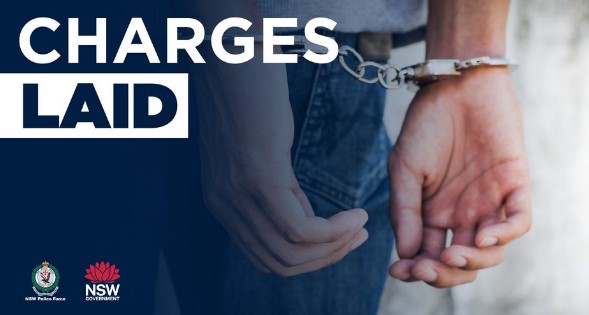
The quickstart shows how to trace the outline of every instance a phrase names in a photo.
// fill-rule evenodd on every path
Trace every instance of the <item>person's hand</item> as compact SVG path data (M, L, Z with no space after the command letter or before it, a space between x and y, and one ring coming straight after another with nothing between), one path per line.
M365 210L357 209L339 212L328 219L316 216L307 198L297 182L291 165L290 154L294 131L292 112L289 104L284 65L269 65L257 60L240 65L230 65L211 63L197 68L197 96L199 100L199 119L203 185L205 202L209 210L224 227L233 240L257 269L281 276L291 276L320 269L338 261L367 240L369 234L363 227L368 218ZM252 74L256 74L256 79L252 80Z
M284 163L259 170L253 170L229 160L206 163L213 172L206 184L205 191L208 207L212 213L223 225L233 240L257 269L264 272L271 272L281 276L291 276L307 272L311 272L335 263L366 241L368 234L363 227L368 218L365 210L357 209L340 212L327 219L315 216L311 207L304 193L298 185L285 154Z
M522 120L518 101L513 90L509 70L502 68L483 68L468 70L460 77L434 83L421 89L410 106L398 141L389 158L389 167L391 178L391 218L397 240L397 250L401 259L392 265L389 272L393 277L406 281L422 280L435 287L448 287L473 281L479 269L496 265L504 259L504 245L526 233L531 225L530 195L527 163L524 151ZM446 248L447 230L452 230L451 245Z

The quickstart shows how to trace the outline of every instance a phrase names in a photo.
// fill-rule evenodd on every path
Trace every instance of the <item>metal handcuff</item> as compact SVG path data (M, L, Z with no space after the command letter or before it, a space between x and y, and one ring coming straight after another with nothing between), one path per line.
M369 84L380 83L385 89L398 89L406 86L415 89L437 81L447 79L461 75L463 71L470 68L485 67L507 67L513 69L517 67L517 62L507 58L483 56L464 60L452 59L430 59L420 63L401 68L393 64L385 63L385 64L373 61L367 61L353 48L347 45L344 45L339 48L339 63L344 70L358 81ZM286 53L301 55L308 51L323 54L327 53L327 48L313 43L307 40L305 36L300 36L294 35L294 45L283 46L283 52ZM370 78L366 78L367 68L373 68L377 69L376 76ZM347 56L353 56L357 64L351 67L346 61ZM259 34L253 37L255 43L261 43L263 38ZM222 41L229 41L233 40L233 36L223 36ZM206 36L205 40L210 41L210 36Z
M359 52L355 49L347 45L342 45L339 50L339 62L341 66L346 72L359 81L364 83L371 84L380 83L385 89L398 89L408 85L411 88L418 88L437 81L447 79L461 75L465 69L487 66L494 67L507 67L514 70L518 64L512 59L484 56L464 60L452 59L430 59L420 63L401 68L393 64L387 63L385 64L373 61L366 61ZM318 53L325 53L328 51L324 47L308 42L304 36L295 36L295 48L285 51L287 52L301 54L308 50ZM376 76L369 78L366 77L367 69L371 67L377 69ZM346 62L346 56L353 56L357 64L353 67Z
M414 88L418 88L434 82L462 75L463 70L484 66L501 67L508 67L512 68L518 66L515 62L506 58L497 58L485 56L473 58L465 60L451 59L430 59L420 63L401 68L389 63L383 64L372 61L365 61L359 53L353 48L349 46L342 46L339 51L339 63L344 70L359 81L370 84L379 82L385 89L398 89L406 85ZM355 68L350 67L346 62L345 57L351 54L357 60L357 64ZM373 67L377 69L377 73L375 77L369 78L365 77L367 67Z

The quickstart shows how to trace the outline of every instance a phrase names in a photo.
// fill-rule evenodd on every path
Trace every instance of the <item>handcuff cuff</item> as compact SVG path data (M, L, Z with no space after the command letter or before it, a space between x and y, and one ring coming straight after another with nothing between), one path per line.
M504 67L513 70L517 68L517 64L514 60L502 57L495 57L483 56L464 60L452 59L429 59L423 62L401 68L393 64L367 61L353 48L347 45L342 45L338 51L340 67L357 80L364 83L371 84L380 83L385 89L397 89L407 86L411 89L417 89L435 82L461 76L464 70L483 67ZM308 41L305 36L293 35L294 39L293 45L281 46L284 53L296 54L300 56L309 51L321 54L328 53L326 48ZM376 76L366 77L368 68L376 68ZM263 39L262 35L253 35L254 43L262 43ZM350 56L355 60L355 66L351 66L345 59ZM229 36L223 36L222 41L232 41L235 37ZM210 36L205 36L205 41L210 41Z
M514 60L502 57L495 57L483 56L464 60L454 59L428 59L423 62L401 68L389 63L382 63L371 61L365 61L361 54L357 52L354 48L346 45L340 47L339 54L339 62L341 66L346 72L359 81L370 84L379 83L386 89L397 89L406 86L413 90L415 90L435 82L461 76L463 71L473 68L486 67L505 67L512 70L517 69L517 64ZM356 61L355 67L351 67L346 60L346 56L352 56ZM376 75L369 78L366 76L368 68L376 68Z

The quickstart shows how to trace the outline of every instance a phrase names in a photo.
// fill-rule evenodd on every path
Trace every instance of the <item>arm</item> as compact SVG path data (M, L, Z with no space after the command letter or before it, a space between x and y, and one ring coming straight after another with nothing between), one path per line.
M194 65L193 75L198 105L200 144L204 197L209 209L225 228L233 240L257 269L283 276L290 276L315 270L336 262L366 240L367 232L362 228L368 216L363 209L343 211L329 218L316 217L292 170L290 154L294 130L292 113L290 108L285 65L263 64L261 47L256 47L255 60L239 65L224 64L203 47L202 52L207 64ZM190 1L191 8L189 12L195 12L209 34L214 25L226 17L240 16L252 21L251 34L261 33L262 20L254 1Z
M422 280L436 287L446 287L474 281L477 270L498 264L503 260L505 244L521 236L529 229L531 222L528 171L524 150L522 120L518 101L513 90L510 72L505 68L479 68L466 71L462 76L434 83L421 89L410 106L397 144L390 156L392 199L391 215L398 241L397 248L401 259L390 268L391 275L406 281ZM465 59L480 56L503 56L505 52L505 30L509 1L461 0L430 0L427 42L427 58ZM446 248L446 230L453 231L451 246Z
M475 0L451 0L447 1L437 0L430 0L426 44L426 58L431 59L435 58L464 59L486 55L491 56L505 56L505 49L506 26L510 0L495 0L491 1Z

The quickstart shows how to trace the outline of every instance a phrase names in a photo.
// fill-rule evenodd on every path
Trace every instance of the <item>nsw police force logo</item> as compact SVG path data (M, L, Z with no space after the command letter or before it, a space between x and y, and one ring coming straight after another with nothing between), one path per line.
M65 301L65 298L54 297L59 288L58 284L59 284L60 277L58 269L53 265L46 261L44 261L33 269L31 277L33 286L32 289L37 295L37 297L26 297L25 301Z

